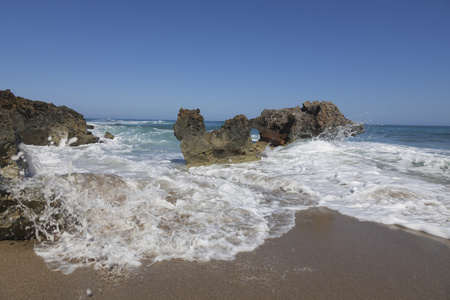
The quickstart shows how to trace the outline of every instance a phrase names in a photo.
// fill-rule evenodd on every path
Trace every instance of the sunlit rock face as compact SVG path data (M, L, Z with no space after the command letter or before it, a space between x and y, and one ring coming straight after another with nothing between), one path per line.
M347 136L360 134L365 131L363 124L357 124L345 118L336 105L331 102L325 101L320 102L318 101L310 102L308 101L303 103L302 107L299 106L291 108L277 109L266 109L257 117L251 120L251 125L259 131L261 141L265 141L274 146L285 145L293 142L299 139L316 137L325 132L331 137L341 134Z
M251 137L250 133L252 129L248 120L244 115L239 115L230 120L226 120L223 126L218 130L207 132L205 128L203 116L200 116L200 109L192 110L182 108L179 112L177 121L173 127L176 138L181 141L180 148L185 158L187 167L195 166L228 163L239 163L258 160L261 158L257 155L261 152L261 148L266 146L252 143Z
M177 121L174 126L174 134L181 142L180 147L188 167L193 166L226 163L238 163L257 160L268 143L273 147L286 145L299 139L308 138L324 135L329 138L352 136L365 132L363 124L357 124L347 119L332 102L322 101L306 102L302 104L304 105L291 108L264 110L259 117L249 120L243 115L239 115L230 120L226 120L223 126L218 130L207 132L199 109L194 110L180 109ZM258 143L252 143L250 133L253 127L259 131L260 137Z

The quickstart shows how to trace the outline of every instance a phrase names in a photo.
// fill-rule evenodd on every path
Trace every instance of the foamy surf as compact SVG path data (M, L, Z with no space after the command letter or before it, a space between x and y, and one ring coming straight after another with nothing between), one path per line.
M297 142L284 148L267 149L261 161L235 165L216 165L186 169L171 127L174 122L162 121L93 120L95 135L108 130L117 137L104 143L72 147L65 145L43 147L22 145L22 155L26 155L33 176L14 187L15 194L25 201L37 194L48 202L47 211L40 217L35 217L36 229L44 241L36 247L36 252L53 268L68 274L80 266L91 265L98 269L120 272L139 266L144 259L154 262L176 258L199 261L218 259L231 260L238 252L254 250L268 238L282 235L295 225L295 211L317 206L325 206L362 220L398 225L450 239L450 151L439 147L431 148L397 144L391 140L380 144L376 131L368 131L369 138L327 140L322 138ZM206 122L210 128L219 127L220 123Z
M44 214L46 219L39 218L34 221L40 225L35 229L48 240L37 246L36 252L57 269L67 272L73 271L74 265L68 262L75 262L79 265L87 264L111 270L138 266L143 258L155 261L176 258L188 260L207 261L211 259L232 259L237 252L252 250L263 242L270 231L265 217L273 210L269 205L261 203L262 196L245 189L239 188L220 179L213 179L208 182L194 176L186 176L176 172L156 178L136 179L122 178L114 175L84 174L72 174L68 176L53 176L35 179L34 185L42 184L42 197L59 202L59 206ZM54 215L62 215L67 223L64 231L54 227L55 219Z

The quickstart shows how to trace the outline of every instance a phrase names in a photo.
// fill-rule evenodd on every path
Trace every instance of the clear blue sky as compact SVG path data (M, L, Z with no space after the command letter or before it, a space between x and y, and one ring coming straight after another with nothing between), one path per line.
M450 0L418 0L290 1L238 0L180 1L164 0L156 1L69 0L45 1L0 0L0 36L2 40L0 51L0 89L10 89L18 96L71 107L88 117L176 119L179 108L200 108L206 120L224 120L241 113L250 118L259 115L264 108L294 107L308 100L332 100L348 118L368 123L395 124L450 125Z

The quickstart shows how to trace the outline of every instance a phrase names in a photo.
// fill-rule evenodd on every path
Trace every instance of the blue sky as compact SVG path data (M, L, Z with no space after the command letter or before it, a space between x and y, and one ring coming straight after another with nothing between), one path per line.
M224 120L241 113L254 118L265 108L294 107L305 101L322 100L333 101L348 118L362 122L376 124L450 125L450 0L433 0L283 1L232 1L123 1L101 0L41 1L0 0L0 35L2 39L0 50L0 90L9 89L18 96L71 107L87 117L176 119L179 108L200 108L206 120Z

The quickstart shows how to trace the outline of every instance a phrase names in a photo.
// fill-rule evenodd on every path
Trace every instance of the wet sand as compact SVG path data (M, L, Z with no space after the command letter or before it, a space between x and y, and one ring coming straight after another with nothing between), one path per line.
M323 208L314 208L297 214L296 226L281 238L271 239L253 252L241 253L232 261L212 261L208 263L187 262L178 260L157 263L150 266L146 263L132 274L122 278L109 279L90 268L80 268L70 275L64 275L47 268L42 258L38 257L33 250L34 241L24 242L0 241L0 299L331 299L450 299L450 241L419 233L357 220ZM87 289L92 290L92 295L88 296Z

